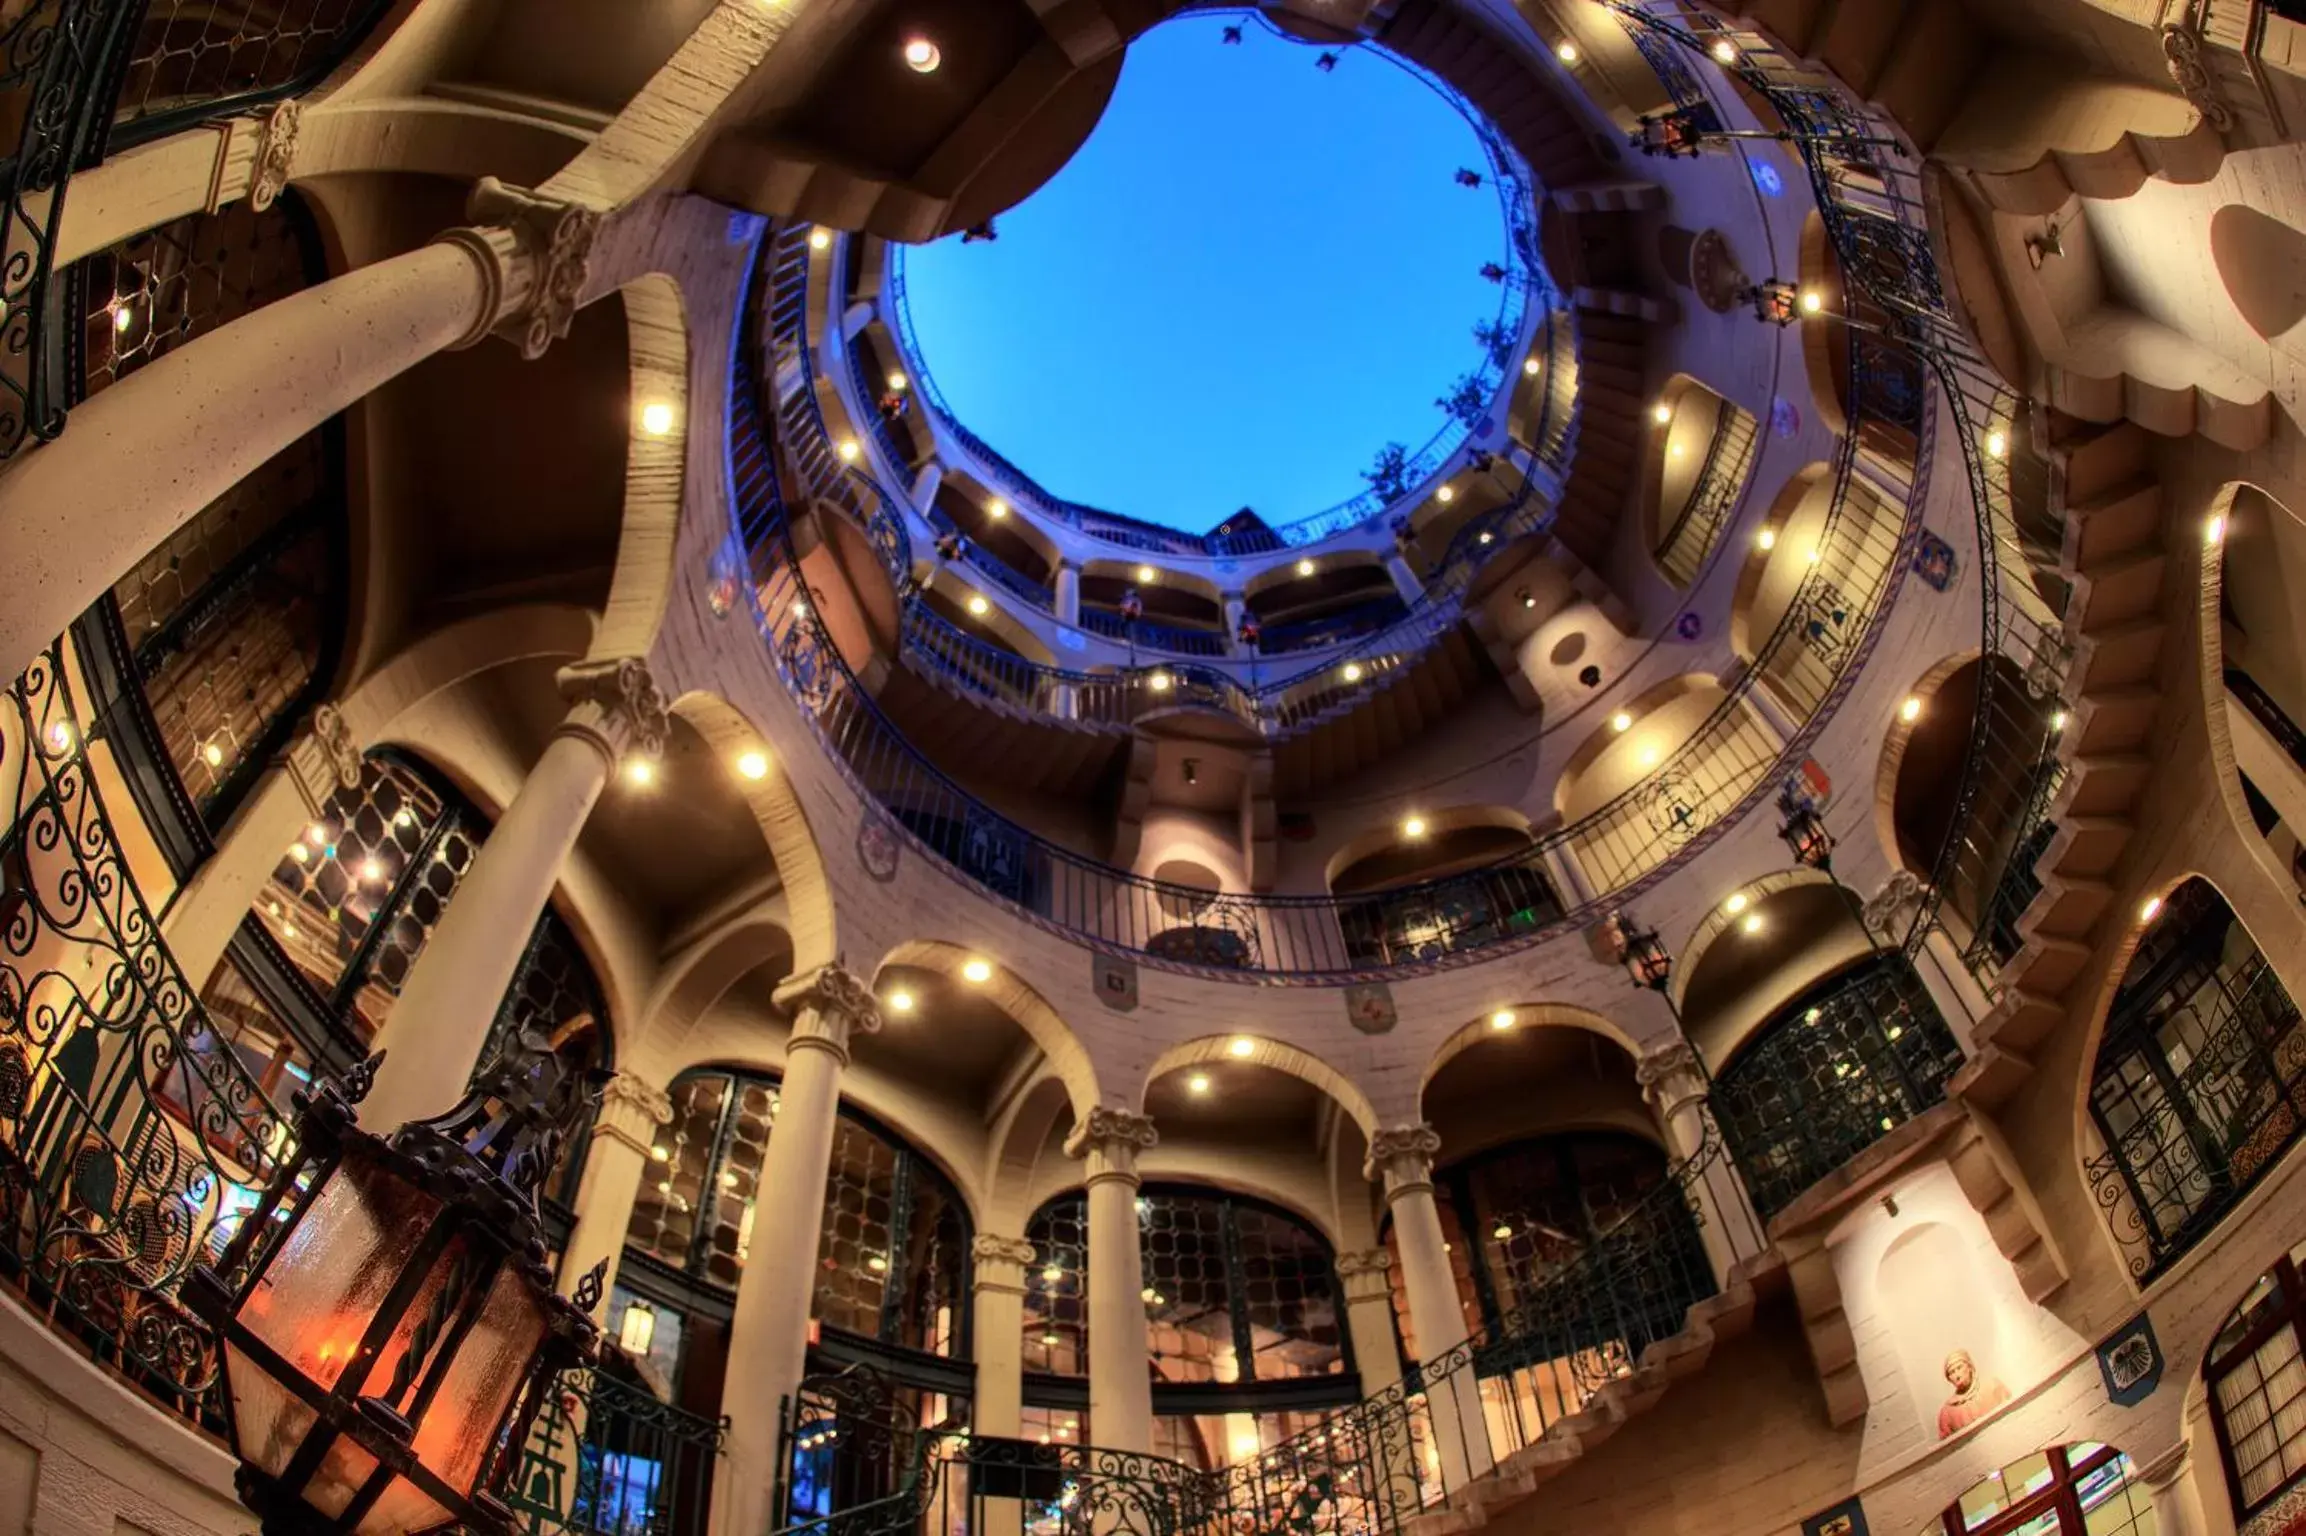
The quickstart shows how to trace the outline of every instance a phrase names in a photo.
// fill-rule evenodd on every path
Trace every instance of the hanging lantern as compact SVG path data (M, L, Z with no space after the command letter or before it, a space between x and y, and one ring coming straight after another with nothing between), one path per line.
M1800 304L1799 290L1792 284L1774 278L1751 286L1741 295L1751 304L1757 320L1783 327L1792 324L1798 316Z
M1821 816L1809 802L1796 796L1789 790L1780 795L1779 808L1785 819L1778 829L1778 835L1787 845L1797 863L1808 868L1831 872L1830 862L1835 843Z
M1620 911L1611 918L1621 961L1635 985L1664 994L1670 982L1673 959L1656 931L1641 927L1630 913Z
M554 1295L534 1199L573 1118L598 1092L598 1074L569 1071L537 1033L517 1031L453 1109L381 1137L358 1128L355 1113L382 1057L372 1056L343 1080L296 1093L295 1149L214 1268L202 1266L186 1280L186 1304L219 1333L239 1493L270 1536L410 1536L460 1525L483 1536L510 1536L514 1518L499 1496L561 1371L594 1361L602 1268L595 1268L571 1299Z
M1629 145L1649 156L1698 156L1707 130L1714 126L1711 108L1679 107L1666 112L1641 116L1638 128L1629 134Z

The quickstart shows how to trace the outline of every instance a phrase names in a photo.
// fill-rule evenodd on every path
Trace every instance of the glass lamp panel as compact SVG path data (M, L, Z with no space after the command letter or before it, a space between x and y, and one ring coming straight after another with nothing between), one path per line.
M432 1364L427 1357L447 1335L452 1318L470 1298L470 1285L460 1285L465 1295L447 1298L446 1310L441 1310L451 1277L475 1260L469 1235L460 1233L441 1249L380 1350L375 1363L361 1389L362 1395L378 1398L411 1418L411 1404ZM413 1361L408 1356L421 1331L429 1339ZM403 1369L408 1373L406 1382L395 1379Z
M340 1435L331 1444L320 1465L304 1488L303 1497L318 1512L333 1519L340 1518L353 1499L377 1469L377 1460L353 1439Z
M528 1378L545 1333L543 1298L509 1265L498 1272L487 1299L417 1428L413 1444L419 1460L451 1488L467 1493L478 1476L499 1424Z
M316 1412L237 1346L227 1345L224 1354L224 1374L232 1405L234 1437L239 1455L262 1472L277 1478L317 1418Z
M255 1336L279 1352L289 1365L325 1389L333 1389L383 1300L439 1212L438 1200L371 1165L348 1163L338 1168L264 1269L240 1310L239 1318Z

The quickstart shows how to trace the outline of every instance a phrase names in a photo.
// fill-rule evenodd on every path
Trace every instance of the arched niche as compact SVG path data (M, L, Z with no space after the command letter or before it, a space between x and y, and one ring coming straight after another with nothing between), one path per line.
M1536 930L1561 915L1562 903L1540 859L1526 817L1506 807L1462 807L1420 815L1425 828L1413 837L1404 824L1371 832L1347 844L1331 861L1331 894L1353 899L1338 906L1348 955L1363 965L1401 963L1495 940L1506 934Z
M1747 1040L1793 998L1872 953L1867 936L1853 912L1853 894L1810 871L1788 872L1724 894L1684 949L1676 978L1683 1029L1714 1070L1719 1072Z
M1729 519L1751 458L1756 422L1711 388L1684 373L1667 381L1651 409L1643 466L1641 519L1645 546L1668 581L1685 590L1705 563Z
M1573 824L1597 811L1672 761L1728 697L1716 678L1690 673L1648 690L1600 721L1571 757L1555 789L1555 807L1564 822Z
M1729 636L1738 658L1759 667L1765 683L1793 715L1805 717L1818 706L1853 653L1870 617L1870 602L1883 587L1898 551L1905 515L1863 474L1837 476L1834 465L1820 462L1797 472L1781 489L1744 558L1732 602Z

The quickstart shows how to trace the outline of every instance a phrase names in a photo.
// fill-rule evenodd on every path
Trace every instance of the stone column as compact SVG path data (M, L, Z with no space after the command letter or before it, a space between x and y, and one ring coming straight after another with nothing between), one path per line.
M1020 1434L1022 1418L1021 1330L1027 1271L1035 1256L1033 1245L1021 1238L982 1233L973 1238L973 1333L975 1356L975 1395L972 1406L972 1433L1013 1439ZM1023 1506L1013 1497L987 1497L981 1504L982 1536L1018 1536L1023 1528Z
M1441 1141L1428 1125L1420 1123L1377 1130L1371 1139L1364 1176L1374 1181L1382 1178L1386 1204L1392 1215L1421 1367L1431 1373L1424 1384L1445 1491L1454 1492L1490 1469L1493 1460L1467 1346L1469 1335L1433 1193L1432 1166Z
M2160 1455L2133 1461L2154 1510L2157 1536L2205 1536L2208 1526L2200 1492L2192 1475L2189 1442L2181 1440Z
M942 464L933 459L919 470L913 481L909 492L912 503L925 517L940 491L944 472ZM892 467L901 472L904 467L900 464Z
M148 551L286 446L436 352L477 343L495 329L514 335L531 358L567 331L586 278L601 216L587 208L552 202L484 177L467 204L475 224L404 255L356 270L255 311L160 358L74 409L64 435L21 456L0 479L0 571L9 572L8 602L0 605L0 678L13 678Z
M762 1168L754 1226L756 1236L739 1281L728 1345L723 1410L730 1420L724 1469L714 1478L714 1529L723 1536L761 1536L770 1529L772 1491L777 1481L780 1424L803 1377L822 1228L823 1204L843 1076L853 1035L876 1033L882 1023L877 1003L864 981L835 962L784 982L773 999L792 1018L776 1117Z
M1060 559L1055 569L1054 582L1055 617L1066 626L1078 627L1080 620L1080 583L1081 569L1078 563L1069 559Z
M171 905L162 926L164 938L188 982L198 988L212 972L290 845L325 814L327 802L340 790L357 789L362 777L362 753L340 711L325 703L314 710L308 725L272 764L245 805L218 840L214 854L202 865Z
M648 1167L658 1128L670 1123L673 1104L664 1089L631 1071L618 1071L603 1088L577 1198L575 1223L559 1265L560 1288L569 1293L594 1264L605 1260L601 1309L605 1318L609 1293L614 1283L637 1191Z
M1246 599L1244 594L1237 592L1226 592L1220 597L1225 649L1230 655L1252 656L1256 653L1239 639L1240 631L1246 611Z
M1702 1166L1685 1181L1697 1203L1701 1240L1717 1285L1726 1290L1737 1262L1759 1254L1767 1245L1762 1226L1745 1192L1708 1107L1709 1086L1694 1048L1684 1041L1640 1059L1635 1077L1659 1122L1665 1141L1677 1165L1702 1157Z
M1384 565L1405 605L1415 606L1424 596L1424 582L1411 567L1403 553L1395 552L1384 556Z
M1149 1117L1099 1106L1067 1137L1065 1151L1087 1162L1088 1330L1091 1434L1099 1447L1150 1454L1152 1447L1152 1411L1137 1197L1140 1182L1136 1158L1157 1143L1157 1132Z
M657 686L643 661L630 657L581 663L561 670L558 683L573 707L483 845L426 944L374 1044L388 1053L361 1112L363 1123L382 1130L445 1108L462 1093L531 933L613 768L628 751L660 757L670 728Z

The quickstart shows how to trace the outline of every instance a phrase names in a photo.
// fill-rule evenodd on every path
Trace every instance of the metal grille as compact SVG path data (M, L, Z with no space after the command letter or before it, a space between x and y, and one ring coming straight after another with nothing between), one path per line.
M828 1174L819 1251L816 1314L820 1321L868 1337L879 1336L883 1296L891 1267L895 1232L900 1229L898 1151L850 1121L837 1123Z
M1087 1245L1085 1197L1075 1193L1048 1202L1031 1219L1024 1235L1035 1251L1023 1312L1022 1357L1025 1369L1078 1376L1087 1370Z
M2134 953L2113 1007L2092 1082L2090 1105L2105 1151L2088 1164L2092 1186L2135 1277L2150 1278L2200 1240L2297 1138L2306 1109L2306 1039L2298 1009L2246 931L2209 883L2196 879L2167 899L2159 922Z
M1707 455L1685 505L1655 550L1655 557L1666 578L1685 590L1703 566L1744 493L1759 433L1755 418L1724 399L1719 404L1716 430L1708 445Z
M73 311L79 320L73 400L76 404L197 338L324 280L327 273L309 217L288 193L271 209L258 214L244 200L217 212L188 215L142 233L75 263L66 276Z
M702 1271L707 1278L734 1290L750 1251L760 1179L781 1097L776 1084L747 1079L734 1084L716 1155L710 1162L711 1182L697 1197L709 1212L703 1227Z
M59 1332L183 1415L217 1425L215 1339L175 1298L183 1274L219 1251L268 1178L290 1133L246 1063L270 1029L251 1009L219 1028L175 966L119 845L85 751L79 717L57 649L51 648L9 686L4 704L15 717L0 845L0 1139L0 1275Z
M674 1085L670 1092L672 1116L668 1125L660 1128L651 1149L651 1166L635 1201L625 1240L627 1245L675 1267L685 1266L696 1246L705 1189L732 1084L725 1076L692 1074Z
M1962 1063L1961 1051L1910 963L1896 953L1884 953L1810 991L1766 1022L1718 1076L1710 1102L1760 1215L1772 1218L1814 1184L1903 1123L1943 1100L1945 1079Z
M565 1371L532 1425L505 1499L529 1529L597 1536L703 1536L727 1424L662 1402L642 1387L615 1379L606 1367Z
M228 1047L268 1099L283 1101L290 1089L310 1083L314 1064L285 1021L274 1010L237 964L228 957L215 968L202 992L200 1003L219 1042Z
M1217 1199L1167 1191L1137 1197L1150 1355L1162 1380L1221 1382L1252 1379L1250 1362L1238 1355L1229 1262L1231 1256L1226 1203Z
M149 141L190 124L307 90L351 55L389 6L389 0L148 0L133 36L116 107L112 137L115 147Z

